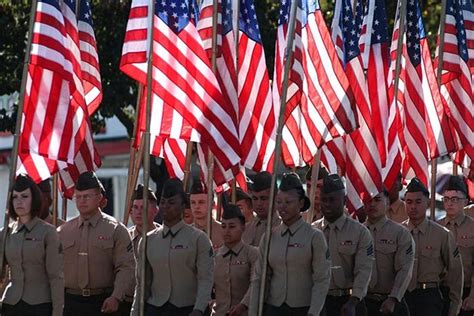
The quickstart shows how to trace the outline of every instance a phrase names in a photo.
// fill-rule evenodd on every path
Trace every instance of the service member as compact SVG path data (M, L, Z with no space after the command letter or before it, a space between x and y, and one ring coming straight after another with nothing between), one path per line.
M325 167L320 165L318 172L318 178L316 182L316 187L314 200L312 206L314 210L312 222L316 221L322 217L320 205L320 189L323 183L323 179L328 175L328 171ZM306 181L306 191L308 196L310 196L311 192L312 182L311 184L312 170L312 165L308 170L305 177Z
M215 295L215 303L213 315L220 316L246 316L249 304L250 294L250 284L258 256L258 249L242 242L241 238L245 228L245 217L238 206L230 204L224 207L224 208L222 220L222 231L224 240L224 244L217 252L215 258L214 283Z
M319 315L324 305L324 298L328 290L330 279L330 260L328 248L323 233L319 230L315 229L308 223L303 220L301 213L307 210L310 204L309 198L305 194L301 181L296 173L288 173L283 176L276 199L276 208L282 219L283 223L272 230L268 261L268 269L267 280L268 286L264 309L264 315L272 316L295 315L293 316ZM260 286L260 280L262 276L262 259L264 255L265 238L262 238L259 250L259 256L260 260L256 267L255 277L252 281L252 287L250 309L250 315L257 315Z
M386 213L389 207L388 191L384 190L372 199L365 207L367 215L367 220L366 224L374 239L375 259L375 265L372 271L372 275L367 294L365 299L368 315L375 316L380 315L388 315L409 316L408 307L404 298L405 293L412 274L414 259L414 242L409 231L401 225L387 218Z
M202 315L206 312L211 296L214 266L211 242L204 232L183 222L182 218L185 206L185 195L182 182L177 179L169 179L164 184L159 207L163 218L163 226L149 233L146 245L146 258L139 257L138 268L141 260L146 260L147 272L145 287L145 315L176 316L197 316ZM140 283L139 272L137 268L137 283L132 311L132 315L138 315L139 311Z
M38 186L40 190L41 194L41 210L39 216L40 218L48 223L53 224L53 218L51 214L50 210L53 200L52 201L50 180L46 179L39 183ZM58 217L57 216L56 223L57 228L66 222Z
M202 231L207 233L208 229L208 214L209 210L208 205L208 196L207 189L204 185L199 179L195 179L192 186L190 194L190 203L192 214L194 218L194 226ZM223 240L221 228L221 223L215 219L212 215L211 236L211 241L214 249L217 249L223 245Z
M408 218L405 207L405 202L400 199L400 192L403 188L402 181L402 174L398 172L395 182L389 190L389 194L390 206L388 213L388 218L398 223L403 223Z
M438 223L450 230L459 249L463 265L464 277L464 283L462 309L459 315L463 316L474 315L474 291L471 292L471 288L474 283L473 280L474 275L473 271L474 261L474 220L470 217L465 215L464 208L467 203L467 188L463 178L460 176L451 176L443 189L443 202L446 212L446 216Z
M362 224L350 218L344 211L346 198L344 184L338 175L333 174L325 177L321 189L321 211L324 217L312 224L323 231L327 239L330 251L332 264L331 271L332 276L328 294L324 306L326 316L337 315L366 315L366 307L363 300L366 295L374 261L374 252L372 238L367 228Z
M63 315L64 295L63 257L58 235L54 226L50 225L39 218L41 202L40 190L30 177L20 174L15 181L9 203L8 214L14 221L7 236L5 247L5 256L9 271L9 282L3 295L2 315L9 316L59 316Z
M241 188L237 187L239 188L236 188L236 203L235 203L240 209L245 217L245 222L248 223L252 220L253 220L255 216L253 212L252 197L246 192Z
M135 263L132 243L126 227L114 218L102 212L100 206L103 201L104 188L94 172L85 172L79 176L75 186L75 200L79 215L58 228L64 252L65 302L64 316L70 316L90 316L107 314L118 315L120 304L123 300L127 290L133 282Z
M410 310L410 316L427 315L443 315L443 299L440 293L440 283L446 271L450 276L447 282L449 289L449 296L451 303L449 309L449 316L457 315L461 306L460 302L463 283L463 274L461 260L458 249L455 244L454 239L447 229L426 217L426 210L430 204L429 192L423 183L415 176L407 187L405 198L406 208L409 219L403 223L410 231L415 242L415 260L412 277L405 297Z
M252 200L252 205L257 216L246 225L246 229L243 235L242 240L247 244L254 246L259 246L261 238L266 231L268 210L269 206L269 201L272 179L272 175L268 172L260 172L253 177L253 183L250 184L249 189ZM275 212L272 217L272 227L276 227L281 224L281 220Z

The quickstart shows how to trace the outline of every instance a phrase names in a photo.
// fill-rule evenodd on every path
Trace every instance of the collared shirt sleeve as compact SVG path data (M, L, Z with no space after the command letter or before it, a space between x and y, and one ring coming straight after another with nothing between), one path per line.
M250 279L251 281L254 277L255 273L255 269L258 263L259 254L258 249L252 246L250 246L248 250L248 259L250 263L251 269ZM250 299L251 287L250 285L249 287L242 300L241 299L241 304L245 305L245 306L249 307L250 303Z
M320 230L314 228L315 232L312 239L312 252L313 256L312 261L312 268L313 272L312 276L313 282L311 302L310 308L307 314L314 315L319 315L323 307L328 289L329 289L331 273L330 272L331 267L330 254L324 235Z
M374 252L373 241L369 231L365 226L361 226L360 231L360 236L358 244L357 251L355 258L354 269L354 274L353 289L352 296L362 299L365 297L371 277L374 259Z
M398 236L398 245L394 260L394 269L396 273L392 289L389 296L395 298L400 302L402 299L409 285L412 275L414 262L415 246L414 240L408 230L402 229Z
M194 309L204 312L208 305L211 299L211 295L213 284L214 264L214 260L212 246L207 236L203 233L198 236L197 243L197 259L196 264L198 285L195 304L194 305Z
M461 296L462 296L463 282L464 277L461 258L458 247L456 245L453 237L451 233L446 233L442 245L442 251L441 251L446 267L447 265L448 274L446 282L449 289L450 306L449 307L449 315L457 315L460 310L462 301Z
M64 300L64 283L63 260L63 254L62 247L59 240L59 236L55 229L51 227L46 234L45 239L46 262L45 265L50 285L53 310L52 316L59 316L63 314Z
M114 241L113 260L115 273L114 288L112 295L114 297L121 301L123 300L127 291L134 282L135 260L133 252L133 248L131 239L127 229L123 224L119 223L115 229L114 236Z

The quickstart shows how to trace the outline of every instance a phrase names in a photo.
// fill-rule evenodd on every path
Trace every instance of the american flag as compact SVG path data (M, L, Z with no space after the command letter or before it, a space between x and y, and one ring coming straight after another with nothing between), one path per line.
M380 155L378 151L372 120L372 113L368 93L368 89L359 48L360 24L357 24L356 15L352 12L351 0L337 0L332 29L333 39L336 44L336 50L340 52L339 57L344 67L354 95L354 100L357 108L360 127L344 137L346 150L345 165L345 171L347 182L348 207L350 211L355 211L380 191L382 187ZM357 2L356 8L361 12L362 3Z
M216 78L211 69L210 64L195 26L193 16L194 8L185 1L164 0L155 2L154 28L153 71L153 83L152 88L154 96L152 115L153 136L162 136L190 140L192 134L200 141L209 145L215 156L225 169L229 169L240 161L238 136L235 126L235 118L225 110L225 101ZM121 63L121 70L134 79L146 86L147 64L147 50L148 0L133 0L123 47ZM176 120L183 122L183 124L175 124ZM172 137L175 133L179 137Z
M469 65L473 63L474 58L474 54L469 55L468 42L468 36L466 28L474 21L469 21L469 17L472 17L472 11L470 2L459 0L448 0L446 6L445 39L444 51L440 53L438 45L438 54L442 54L443 58L440 89L443 100L447 108L447 112L459 138L465 158L461 160L459 153L456 158L461 165L469 168L470 166L465 164L465 159L474 160L474 90L473 69ZM438 68L438 57L435 62Z
M312 161L318 147L331 139L341 136L357 127L357 116L352 104L353 98L346 75L339 61L317 1L304 0L298 4L296 26L295 45L288 89L287 106L285 116L285 125L283 129L282 155L284 163L288 166L302 166ZM289 13L291 1L281 0L277 34L273 96L275 108L279 113L288 25Z
M457 146L451 133L452 129L445 113L433 68L427 40L425 34L419 3L414 0L409 0L407 4L406 29L403 35L403 48L398 98L398 107L400 118L399 134L402 150L402 172L405 177L417 176L427 186L429 179L428 170L428 161L455 151ZM392 41L391 55L392 59L390 79L394 77L397 41L399 35L399 13L396 20ZM392 80L391 93L395 95Z
M19 157L21 162L18 167L17 172L28 172L36 182L50 177L55 172L64 168L92 170L100 165L100 158L94 148L90 127L89 114L84 96L84 92L81 66L82 62L79 46L79 35L75 11L75 2L70 0L61 2L50 0L40 0L37 5L27 86L23 112L24 118L21 132Z

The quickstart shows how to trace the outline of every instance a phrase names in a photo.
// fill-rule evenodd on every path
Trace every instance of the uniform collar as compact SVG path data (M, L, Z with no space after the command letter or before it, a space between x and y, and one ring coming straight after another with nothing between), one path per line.
M429 220L426 216L425 218L419 225L415 227L413 223L412 223L410 219L408 221L408 225L407 225L410 231L413 231L414 229L418 229L420 232L424 234L426 231L428 227L429 223Z
M131 234L131 239L133 240L138 237L141 237L141 232L138 232L136 226L134 226L130 228ZM160 227L160 224L153 222L154 227L151 231Z
M241 240L239 243L232 248L230 250L227 246L223 245L221 249L221 252L224 258L230 255L238 256L243 247L243 244Z
M389 219L385 216L384 216L375 223L371 223L367 222L367 227L372 231L373 231L375 227L376 231L381 231L382 228L388 220Z
M207 232L207 224L204 226L200 226L196 224L198 223L193 223L192 225L196 228L205 232ZM220 224L213 218L211 219L212 221L212 226L217 225L215 224Z
M277 213L275 211L272 216L272 226L276 226L274 225L278 224L279 217ZM260 219L257 215L255 218L256 222L256 226L258 226L262 224L266 224L267 222L267 218L263 219Z
M21 223L18 219L17 222L16 228L13 229L13 232L17 232L21 231L25 226L25 229L30 233L35 226L40 220L39 218L35 216L30 221L25 224Z
M283 224L281 226L281 235L283 236L289 233L291 237L292 236L297 232L304 222L303 218L301 216L300 219L288 227L287 225Z
M451 219L447 217L445 218L446 222L446 224L450 224L460 226L464 221L466 217L467 216L463 213L465 212L460 212L460 213L456 218L452 219Z
M165 238L169 236L167 235L171 235L171 237L175 237L178 233L185 225L185 223L181 219L178 223L171 227L168 227L168 226L164 224L162 234L163 232L163 238Z
M344 212L335 222L331 223L325 218L323 218L322 226L323 230L329 227L329 225L334 225L339 229L337 230L342 230L343 227L347 219L347 216Z
M77 226L81 227L83 223L87 221L94 227L96 227L99 220L102 216L102 212L99 210L95 215L90 218L91 219L86 220L81 216L79 216L79 220L78 224L80 224Z

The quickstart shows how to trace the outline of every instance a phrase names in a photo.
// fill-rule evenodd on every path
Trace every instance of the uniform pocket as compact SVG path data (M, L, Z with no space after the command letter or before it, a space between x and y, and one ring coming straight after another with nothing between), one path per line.
M421 256L429 258L436 258L440 257L440 253L439 249L435 248L426 248L426 247L422 249L421 250L420 252Z
M377 244L376 247L376 251L385 254L390 254L395 253L397 249L396 245L381 244Z

